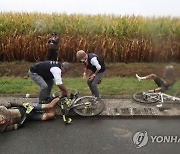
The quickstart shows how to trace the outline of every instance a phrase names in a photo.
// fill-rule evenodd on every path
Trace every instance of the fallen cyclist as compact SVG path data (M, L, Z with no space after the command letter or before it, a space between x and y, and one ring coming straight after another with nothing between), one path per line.
M36 104L24 103L20 106L12 108L7 109L5 106L0 106L0 132L2 132L10 130L15 130L22 127L24 123L25 120L36 120L43 121L47 120L52 119L55 117L55 112L54 107L57 103L59 100L58 96L57 98L55 98L48 104ZM41 111L46 111L44 112L39 112Z
M175 69L173 65L169 65L165 67L165 69L164 73L162 77L160 77L155 74L151 74L141 77L137 74L136 73L136 78L140 81L142 80L153 79L155 83L156 83L158 87L152 90L149 90L149 92L164 92L174 85L176 81L176 78Z

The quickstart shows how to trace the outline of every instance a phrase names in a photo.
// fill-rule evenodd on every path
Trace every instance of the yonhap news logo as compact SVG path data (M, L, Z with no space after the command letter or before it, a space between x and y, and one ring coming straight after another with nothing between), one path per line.
M180 143L180 137L176 135L172 136L174 135L168 135L170 136L166 135L162 136L163 135L156 135L152 136L154 135L149 136L147 131L143 130L144 131L139 131L134 134L132 139L134 144L136 148L140 148L146 145L147 145L148 142L157 143Z
M136 148L139 148L145 146L148 142L148 135L147 131L138 131L140 132L136 132L133 137L133 141L135 145Z

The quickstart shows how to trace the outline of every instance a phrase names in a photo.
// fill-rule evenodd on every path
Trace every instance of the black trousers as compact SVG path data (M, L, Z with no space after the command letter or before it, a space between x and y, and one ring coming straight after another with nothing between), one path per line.
M51 60L56 61L58 57L57 49L49 49L48 51L47 60Z

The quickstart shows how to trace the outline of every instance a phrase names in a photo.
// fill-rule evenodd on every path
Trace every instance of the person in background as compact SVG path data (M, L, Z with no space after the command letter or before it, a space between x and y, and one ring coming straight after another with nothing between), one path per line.
M48 104L40 104L36 103L32 104L28 103L24 103L15 107L7 109L5 106L0 106L0 132L8 131L11 130L15 130L22 127L24 123L25 122L21 123L22 119L26 113L27 110L30 110L29 114L26 115L26 117L25 121L30 120L38 120L43 121L47 120L52 119L55 117L55 112L54 107L57 103L59 100L58 96L57 98L55 98ZM13 107L13 102L12 105Z
M50 35L52 36L48 39L48 51L47 60L54 60L54 61L58 60L58 45L60 41L59 37L56 32L54 32Z
M71 94L70 93L65 86L62 81L62 74L66 73L70 68L70 64L67 62L65 62L61 63L57 61L44 61L32 65L30 68L28 73L30 77L35 83L39 85L40 89L39 96L39 103L43 103L48 102L49 99L50 101L50 95L52 88L53 84L53 80L55 80L55 83L63 93L67 95L67 97L70 97Z
M137 74L136 73L136 77L139 81L149 79L153 79L155 83L156 83L158 87L152 90L149 90L149 92L163 92L167 90L168 90L168 88L172 86L176 82L176 78L174 66L173 65L169 65L167 66L166 67L164 73L162 77L160 77L155 74L151 74L141 77Z
M87 78L87 83L90 89L93 96L97 97L97 100L100 99L99 92L99 88L98 90L97 84L102 80L104 73L106 69L106 67L103 59L97 55L93 53L86 53L85 51L81 50L80 50L76 53L76 57L79 62L84 63L84 69L83 78L86 79L86 72L88 68L91 72L89 75L88 80Z

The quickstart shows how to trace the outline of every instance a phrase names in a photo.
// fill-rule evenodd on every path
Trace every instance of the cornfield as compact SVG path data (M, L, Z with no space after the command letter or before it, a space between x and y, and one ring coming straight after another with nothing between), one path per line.
M62 61L76 62L75 54L78 50L82 49L88 52L92 52L96 53L104 58L106 62L167 62L172 61L176 62L180 60L180 19L176 17L152 17L130 16L98 15L94 16L88 15L75 15L58 14L22 13L0 13L0 61L12 61L16 60L37 61L45 60L48 48L47 41L51 32L55 31L60 35L59 56Z

